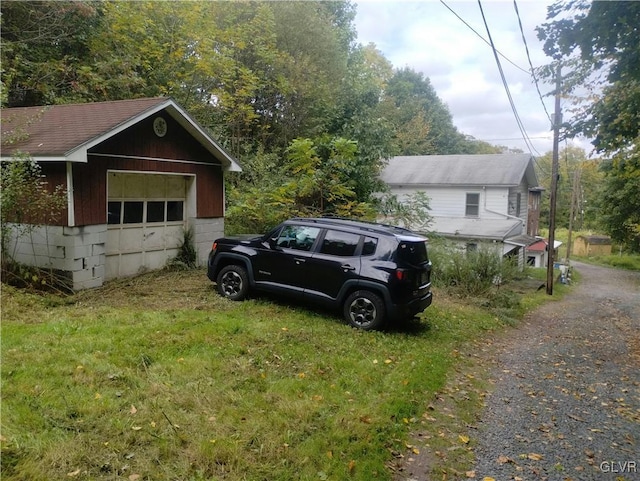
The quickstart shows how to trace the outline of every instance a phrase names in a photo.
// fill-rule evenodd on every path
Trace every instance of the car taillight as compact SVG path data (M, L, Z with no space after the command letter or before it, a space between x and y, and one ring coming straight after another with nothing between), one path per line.
M403 269L396 269L395 272L395 276L397 280L401 281L406 279L407 277L407 272Z
M214 252L217 248L217 242L213 242L212 246L212 250L214 250Z

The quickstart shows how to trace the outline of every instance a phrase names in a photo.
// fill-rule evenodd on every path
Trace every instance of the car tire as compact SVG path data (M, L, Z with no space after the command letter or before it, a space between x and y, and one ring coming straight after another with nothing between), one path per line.
M378 295L366 290L362 290L354 292L346 298L343 308L344 319L353 327L364 330L373 330L377 329L383 325L385 320L385 309L383 301Z
M220 295L234 301L241 301L246 298L249 290L249 284L247 271L244 267L237 265L229 265L221 269L217 277L217 290Z

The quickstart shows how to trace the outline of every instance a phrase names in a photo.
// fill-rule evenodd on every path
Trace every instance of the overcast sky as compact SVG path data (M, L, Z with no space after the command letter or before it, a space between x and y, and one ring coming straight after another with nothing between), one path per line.
M456 127L461 132L496 145L505 145L529 152L509 102L492 49L473 30L488 41L487 32L477 0L445 0L446 5L474 29L467 26L439 0L404 1L358 0L356 22L359 42L363 44L374 43L395 68L410 67L428 77L439 97L447 104ZM539 83L543 101L539 96L529 71L529 63L513 0L482 0L482 6L492 39L498 51L508 58L500 57L502 68L517 111L534 148L532 152L536 157L552 150L551 122L546 112L553 117L554 99L546 95L552 88L549 84ZM532 64L536 67L549 63L534 29L546 21L547 6L554 2L548 0L517 0L517 5ZM589 143L583 140L571 143L589 151Z

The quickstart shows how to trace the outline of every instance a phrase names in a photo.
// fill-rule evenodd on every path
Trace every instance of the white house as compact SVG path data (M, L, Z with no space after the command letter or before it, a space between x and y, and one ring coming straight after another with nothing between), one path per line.
M424 192L429 198L433 221L427 230L456 241L460 245L470 250L476 249L480 244L488 244L500 249L503 255L518 255L524 263L525 248L535 242L538 229L541 192L535 172L533 156L526 154L489 154L483 155L456 155L400 156L391 158L381 174L381 178L389 187L391 192L401 200L417 192Z

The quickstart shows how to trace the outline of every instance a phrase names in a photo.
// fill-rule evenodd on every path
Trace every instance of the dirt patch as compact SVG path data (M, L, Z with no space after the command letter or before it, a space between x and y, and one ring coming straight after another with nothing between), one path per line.
M109 281L99 288L81 291L73 295L71 299L82 306L96 307L101 306L119 306L139 309L160 310L189 309L199 309L210 308L213 303L225 301L215 294L215 285L207 278L205 269L174 271L165 270L148 273L140 276Z

